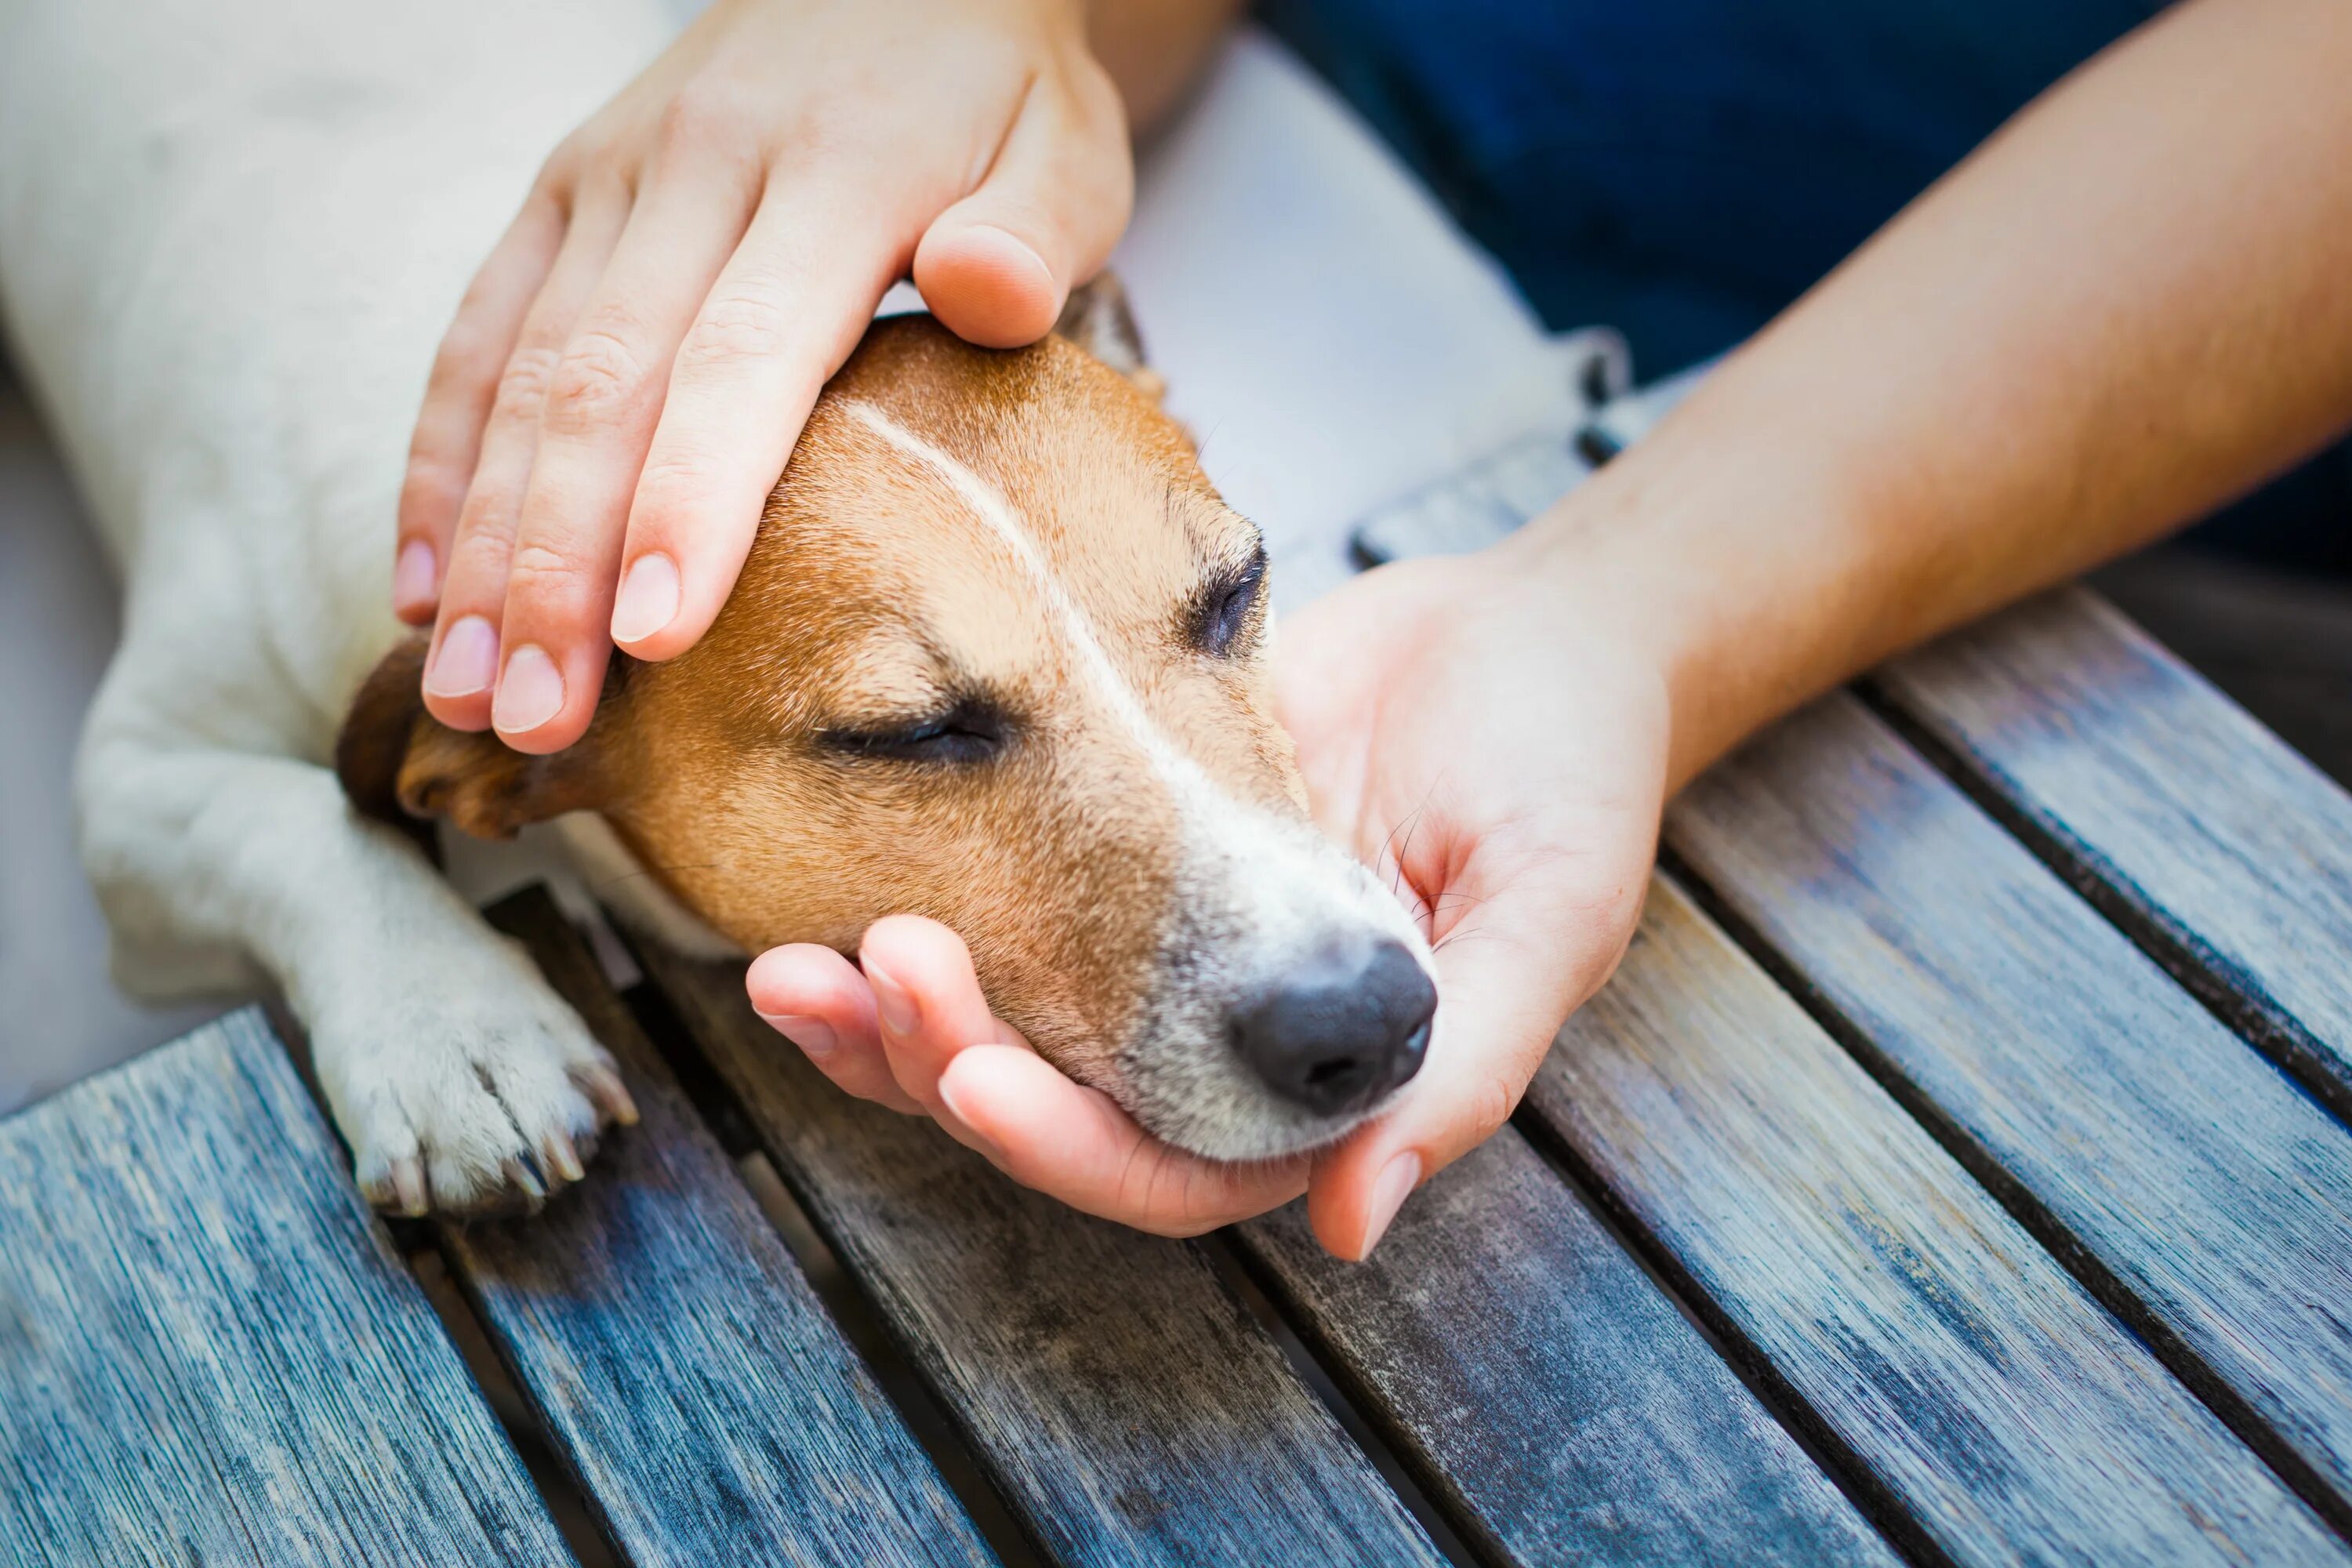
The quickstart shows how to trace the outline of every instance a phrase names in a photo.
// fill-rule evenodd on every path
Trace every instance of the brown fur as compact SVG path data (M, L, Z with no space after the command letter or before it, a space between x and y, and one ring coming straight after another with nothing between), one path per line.
M704 640L674 661L636 667L577 746L541 760L433 724L415 701L415 654L397 649L355 704L339 755L347 787L362 808L446 816L468 832L496 836L566 810L599 810L651 872L689 908L748 951L802 941L853 951L868 923L891 911L933 915L964 935L992 1003L1066 1071L1097 1082L1140 1004L1175 895L1179 826L1173 805L1131 734L1071 665L1071 647L1028 573L953 490L844 409L860 398L1002 490L1136 697L1166 737L1234 796L1293 810L1301 795L1287 741L1273 721L1259 605L1231 657L1213 658L1188 640L1203 584L1249 560L1256 531L1218 499L1137 361L1126 376L1059 338L1011 353L972 349L922 317L879 322L820 401L774 493L732 598ZM952 694L982 697L1008 720L1013 738L993 762L947 767L844 753L824 736L924 716Z

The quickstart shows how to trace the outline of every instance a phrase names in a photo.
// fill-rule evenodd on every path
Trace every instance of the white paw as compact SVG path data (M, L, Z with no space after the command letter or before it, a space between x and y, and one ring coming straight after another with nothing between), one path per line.
M473 1216L535 1212L552 1193L581 1178L606 1127L634 1124L637 1114L611 1058L531 966L501 941L427 973L407 973L408 986L368 984L366 997L343 996L311 1025L312 1052L320 1081L353 1155L355 1179L369 1202L389 1214Z

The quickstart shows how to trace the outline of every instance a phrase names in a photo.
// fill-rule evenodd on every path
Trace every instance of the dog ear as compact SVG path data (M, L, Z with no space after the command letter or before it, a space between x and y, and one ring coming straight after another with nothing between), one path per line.
M1114 273L1105 270L1071 291L1054 331L1127 378L1156 402L1162 396L1165 383L1150 366L1125 291Z
M394 647L363 681L338 736L334 764L343 789L360 813L394 825L430 846L430 818L445 817L470 837L509 839L522 826L595 804L593 756L587 740L551 756L530 756L509 748L491 732L469 733L449 729L432 718L424 706L420 682L429 639L420 633Z

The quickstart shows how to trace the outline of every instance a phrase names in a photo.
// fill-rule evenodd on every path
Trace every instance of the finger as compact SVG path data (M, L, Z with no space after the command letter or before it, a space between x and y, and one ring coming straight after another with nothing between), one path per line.
M1309 1218L1319 1239L1336 1256L1360 1260L1370 1253L1410 1194L1423 1180L1491 1137L1511 1115L1567 1015L1601 985L1624 951L1647 879L1635 872L1620 896L1580 901L1567 882L1536 875L1484 899L1475 930L1442 944L1437 954L1439 1006L1427 1061L1394 1109L1318 1159L1310 1188Z
M878 1036L872 989L847 959L832 950L812 944L792 944L769 951L754 960L747 974L747 990L756 1013L793 1041L826 1077L847 1093L911 1114L922 1114L925 1109L899 1088L891 1072Z
M896 219L869 192L803 182L772 185L681 344L629 515L611 639L635 657L663 660L687 649L708 629L733 586L764 508L823 384L847 357L904 258Z
M938 1081L941 1099L995 1164L1013 1179L1089 1214L1165 1236L1194 1236L1265 1212L1296 1196L1306 1184L1305 1160L1241 1164L1208 1162L1152 1139L1107 1095L1075 1083L1024 1047L984 1044L957 1052Z
M1132 205L1133 177L1124 115L1115 92L1090 64L1064 78L1042 78L1033 85L992 165L977 188L931 222L916 251L913 274L925 302L952 331L984 347L1014 347L1035 342L1052 329L1071 288L1098 271L1124 228Z
M612 645L609 631L628 506L645 459L678 344L743 232L753 194L751 171L738 161L711 157L656 179L642 195L567 343L548 388L529 486L518 523L500 626L505 669L493 707L494 726L509 746L529 752L554 752L580 738L593 716Z
M407 624L423 626L431 620L464 499L478 461L501 371L511 354L527 311L551 269L564 233L562 210L551 193L535 189L471 282L437 350L412 442L398 505L394 595L395 613Z
M981 991L968 950L962 940L940 922L914 916L892 916L869 928L860 947L860 967L873 992L882 1043L894 1078L903 1090L957 1131L938 1095L938 1079L951 1059L963 1049L1000 1039L1000 1028Z
M489 728L509 563L537 444L541 412L560 352L616 242L626 213L624 194L615 189L576 204L562 246L528 314L502 371L449 553L423 687L425 707L441 723L467 731Z

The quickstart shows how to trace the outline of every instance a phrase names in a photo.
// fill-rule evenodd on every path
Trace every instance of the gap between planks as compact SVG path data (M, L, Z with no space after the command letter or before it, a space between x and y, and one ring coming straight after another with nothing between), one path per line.
M1862 1028L1682 858L1662 846L1658 863L1679 881L1695 903L1787 994L2084 1289L2136 1335L2175 1378L2335 1531L2352 1541L2352 1511L2241 1394L2109 1268L2084 1241L1883 1052Z
M2338 1073L2332 1052L2285 1007L2263 996L2260 984L2189 931L2174 930L2129 891L2129 878L2086 845L2077 847L2047 826L1895 698L1882 679L1871 676L1850 688L1858 700L2174 980L2215 1018L2352 1133L2352 1083Z

